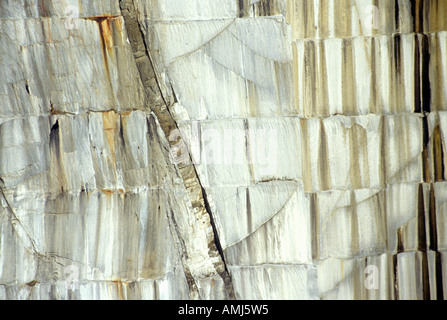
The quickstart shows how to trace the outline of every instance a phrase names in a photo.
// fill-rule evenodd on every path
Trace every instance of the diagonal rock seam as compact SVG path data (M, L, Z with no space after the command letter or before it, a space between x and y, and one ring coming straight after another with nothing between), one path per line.
M6 211L10 213L6 218L9 222L18 238L21 241L24 248L28 253L37 259L37 266L34 278L38 279L39 270L41 269L41 263L49 263L53 265L57 265L65 267L65 265L55 260L55 256L53 254L43 253L37 250L36 243L27 230L15 212L8 199L3 188L4 182L0 177L0 193L6 207ZM33 280L29 282L24 284L25 285L31 288L27 298L31 295L34 285L40 281L36 280ZM0 283L0 285L4 285L8 286L8 283ZM2 201L0 198L0 202Z
M167 139L174 130L178 130L177 124L170 113L168 104L164 97L157 79L148 47L142 29L138 20L136 8L133 0L120 0L119 4L124 21L124 27L126 31L140 76L151 110L155 115L159 124ZM187 164L181 163L176 166L185 186L191 201L196 216L207 216L205 220L209 225L211 231L206 235L208 243L209 253L209 258L213 258L213 264L218 274L222 279L224 283L227 296L230 300L235 298L234 290L231 278L226 265L225 260L218 233L206 195L206 193L201 183L194 165L190 162ZM190 292L191 297L200 297L197 286L197 279L194 279L190 268L187 263L183 260L188 258L188 252L179 230L174 228L178 239L181 245L182 255L182 261ZM175 215L171 212L170 219L172 224L176 226ZM177 143L177 141L168 141L171 145ZM203 217L199 217L200 220L203 221Z

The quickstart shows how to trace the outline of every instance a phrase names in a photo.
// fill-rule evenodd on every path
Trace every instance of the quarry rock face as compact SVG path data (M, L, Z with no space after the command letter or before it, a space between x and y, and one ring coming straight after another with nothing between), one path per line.
M447 216L446 150L447 116L447 3L443 0L122 0L111 1L9 0L0 2L0 299L444 299L446 284Z

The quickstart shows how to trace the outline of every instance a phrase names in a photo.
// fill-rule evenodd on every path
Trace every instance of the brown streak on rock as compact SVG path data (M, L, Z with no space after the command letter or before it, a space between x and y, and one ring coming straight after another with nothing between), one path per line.
M417 214L418 224L418 250L420 251L424 251L424 253L427 249L426 227L425 226L425 206L424 199L423 184L419 184L418 193L418 210Z
M444 149L441 130L439 125L437 125L434 131L433 136L433 149L434 163L434 180L435 182L444 181L445 177L444 176Z
M101 190L101 192L107 195L111 195L115 193L113 190L109 189L105 189Z
M38 7L39 15L42 17L49 17L49 14L47 9L46 6L45 0L38 0Z
M115 145L115 141L116 121L119 116L118 114L113 111L108 111L110 112L105 112L102 114L104 130L105 135L106 135L110 150L111 153L113 166L115 171L116 171L116 160Z
M107 75L111 90L113 91L110 74L108 56L111 55L114 44L112 35L112 31L114 30L113 26L110 21L121 20L121 16L105 15L101 15L103 16L87 17L83 19L95 21L98 23L103 57L105 70ZM120 29L120 33L123 28Z

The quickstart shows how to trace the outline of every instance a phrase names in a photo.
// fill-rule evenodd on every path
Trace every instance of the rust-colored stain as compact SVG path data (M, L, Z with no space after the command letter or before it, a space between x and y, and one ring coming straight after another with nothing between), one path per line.
M51 45L52 42L52 38L51 29L50 21L48 18L47 22L48 26L48 41Z
M99 26L101 43L103 58L105 70L110 84L111 86L111 80L109 66L108 59L107 55L110 50L112 41L110 34L110 30L109 26L108 21L107 19L105 19L97 21Z
M88 17L84 19L95 21L98 23L99 27L100 33L103 49L105 51L107 50L109 54L114 45L113 33L116 31L121 33L123 28L121 16L103 15L102 16Z
M100 16L88 17L84 19L95 21L98 23L99 28L102 51L105 70L106 72L111 89L113 91L109 67L109 57L112 56L114 45L114 39L113 34L116 32L122 33L122 16L105 15Z
M25 284L30 287L34 287L38 282L37 280L34 280Z
M39 0L38 3L38 7L39 15L42 17L49 17L49 14L45 4L45 0Z
M112 162L116 175L116 164L115 143L115 139L116 125L119 114L115 113L115 111L108 111L110 112L105 112L102 114L104 131L107 138L112 159L111 158Z
M111 28L109 19L103 19L99 21L98 22L102 38L103 40L103 44L110 55L110 51L113 46L113 40Z
M116 190L110 189L105 189L99 190L103 193L107 195L111 195L117 193L121 195L124 195L127 191L126 189L122 189L120 188Z
M119 279L118 279L110 281L115 285L116 289L116 293L118 298L119 296L119 299L124 300L123 284L127 286L127 282L123 281Z

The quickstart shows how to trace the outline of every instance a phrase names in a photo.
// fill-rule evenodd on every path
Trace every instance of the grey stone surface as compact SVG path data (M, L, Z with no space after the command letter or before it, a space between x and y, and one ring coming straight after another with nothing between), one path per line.
M442 299L445 295L447 238L445 217L447 196L445 178L447 127L447 7L444 0L411 1L363 0L187 0L122 0L116 1L8 0L0 1L0 299Z

